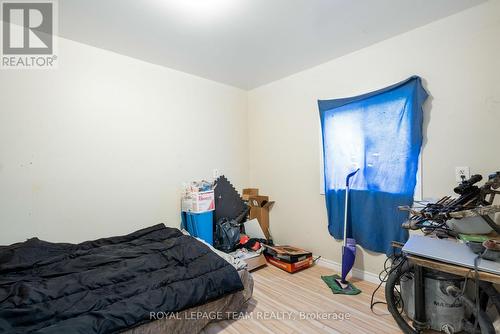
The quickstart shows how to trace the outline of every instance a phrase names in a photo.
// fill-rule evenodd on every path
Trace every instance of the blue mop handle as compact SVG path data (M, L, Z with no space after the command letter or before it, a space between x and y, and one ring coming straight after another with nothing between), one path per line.
M360 170L359 168L347 175L346 180L346 191L345 198L344 219L344 228L343 249L343 253L347 243L347 232L348 214L348 210L349 190L349 183L350 179Z
M351 172L351 173L347 175L346 180L346 186L348 189L349 185L349 183L350 179L360 170L359 168L357 169L353 172Z

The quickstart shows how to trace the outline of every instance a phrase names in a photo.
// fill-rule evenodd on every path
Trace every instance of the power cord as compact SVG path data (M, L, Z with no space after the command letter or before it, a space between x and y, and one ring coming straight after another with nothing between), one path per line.
M373 309L375 305L382 304L386 305L388 302L380 301L374 301L375 295L382 285L387 282L388 277L396 270L406 261L406 257L402 255L398 255L394 252L392 256L386 258L383 265L384 269L379 273L379 278L380 282L374 291L372 292L370 304L370 310L375 313L374 309ZM400 291L396 289L397 293L396 298L396 304L401 307L401 313L402 311L403 302Z

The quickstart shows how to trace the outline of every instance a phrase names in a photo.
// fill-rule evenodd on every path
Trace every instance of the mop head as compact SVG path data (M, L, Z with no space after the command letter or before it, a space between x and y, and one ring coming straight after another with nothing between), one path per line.
M338 275L334 275L330 276L321 276L322 279L328 286L334 294L338 294L355 295L361 293L361 290L357 288L352 284L348 282L345 284L341 282L341 277Z

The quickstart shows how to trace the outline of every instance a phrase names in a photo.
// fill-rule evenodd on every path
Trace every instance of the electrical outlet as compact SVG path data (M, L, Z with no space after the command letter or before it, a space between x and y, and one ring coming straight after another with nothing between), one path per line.
M470 178L470 168L468 167L455 167L456 182L461 182Z
M215 168L214 170L213 168L213 177L214 179L218 179L220 175L220 174L219 170Z

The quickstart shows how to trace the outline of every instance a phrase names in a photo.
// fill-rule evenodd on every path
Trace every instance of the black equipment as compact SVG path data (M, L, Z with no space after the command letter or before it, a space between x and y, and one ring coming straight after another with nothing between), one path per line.
M236 220L232 220L225 218L221 218L216 224L215 234L215 238L214 247L224 252L230 252L234 250L240 241L240 224Z
M467 283L467 279L449 274L442 273L418 266L411 265L403 255L394 259L390 268L386 269L388 273L386 277L385 294L388 309L403 333L408 334L416 334L428 329L452 334L461 331L468 333L495 334L495 330L492 321L486 313L485 309L489 300L500 313L500 301L499 294L491 282L476 281L477 293L481 297L478 305L465 293L465 287Z
M396 321L401 330L406 334L415 334L427 329L431 329L447 333L455 333L459 331L470 333L493 334L495 330L491 321L485 311L488 302L494 305L500 314L500 294L491 283L483 282L478 279L477 266L478 259L487 253L483 253L476 258L474 288L476 294L473 298L466 294L467 278L443 274L424 267L410 264L405 255L394 255L390 268L385 266L385 293L388 309ZM456 198L447 195L434 203L427 204L419 210L407 207L400 207L400 210L409 211L411 215L408 221L403 224L403 228L415 230L420 229L425 233L433 233L437 236L458 235L447 224L447 220L480 217L499 234L500 228L489 216L500 211L500 206L492 204L496 195L500 193L500 172L495 172L489 176L487 181L481 186L475 185L482 180L482 175L474 175L467 180L463 180L453 191L460 196ZM488 246L492 249L499 247L496 243Z
M471 176L469 180L466 180L462 181L460 185L454 188L454 192L458 194L463 195L469 193L474 193L478 191L480 189L476 186L473 185L482 180L482 176L478 174L475 175Z
M500 194L500 191L496 190L500 187L500 172L495 172L489 176L487 181L479 188L476 184L482 180L482 175L473 175L470 179L462 181L461 184L454 188L454 192L460 195L457 199L450 196L446 196L434 203L429 203L419 210L417 210L407 207L401 207L398 209L408 211L412 214L408 221L402 225L403 228L415 230L422 229L424 233L438 231L442 233L446 233L456 237L456 233L446 226L447 221L454 218L458 219L476 216L480 216L493 229L500 234L500 227L490 217L490 215L500 211L500 206L492 204L496 194Z

